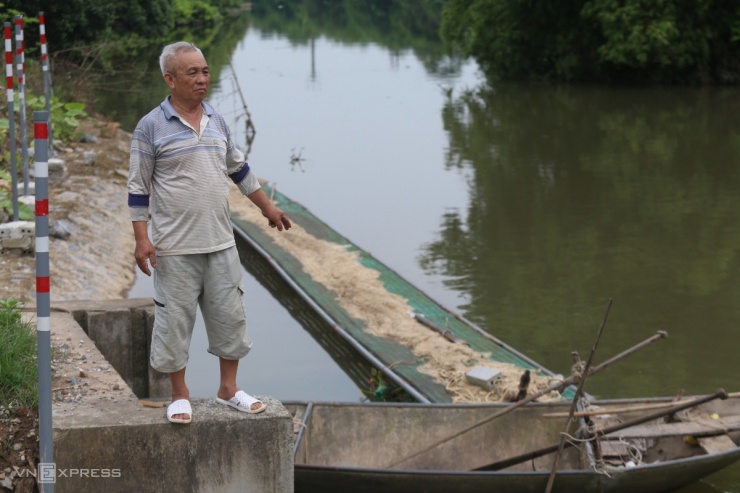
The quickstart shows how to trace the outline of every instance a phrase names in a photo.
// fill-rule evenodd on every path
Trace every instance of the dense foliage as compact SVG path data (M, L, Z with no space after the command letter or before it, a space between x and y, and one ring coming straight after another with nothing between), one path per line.
M36 17L41 10L45 13L47 27L47 39L52 51L118 39L154 39L166 36L175 28L179 26L210 24L221 20L229 10L239 7L243 2L238 0L66 0L62 2L55 0L5 0L4 5L0 5L0 11L8 22L14 13L21 13L30 18ZM38 30L29 30L27 36L29 46L35 46L38 39Z
M595 80L599 81L672 83L677 82L734 84L740 82L740 3L733 0L560 0L556 2L548 0L448 0L443 12L442 33L445 40L477 60L490 76L507 79Z

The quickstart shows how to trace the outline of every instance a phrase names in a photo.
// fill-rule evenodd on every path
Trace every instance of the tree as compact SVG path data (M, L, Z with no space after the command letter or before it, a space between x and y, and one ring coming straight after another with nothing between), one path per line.
M138 36L144 38L162 36L173 27L173 12L170 0L98 0L93 2L86 0L47 1L43 0L6 0L6 10L17 10L35 18L41 10L45 13L47 29L47 39L51 50L59 50L92 43L109 36ZM27 45L34 46L38 41L38 31L29 29L26 34Z
M731 0L558 0L449 0L443 11L441 33L448 44L475 58L490 76L508 79L545 79L586 81L590 80L644 82L737 83L740 79L740 4Z

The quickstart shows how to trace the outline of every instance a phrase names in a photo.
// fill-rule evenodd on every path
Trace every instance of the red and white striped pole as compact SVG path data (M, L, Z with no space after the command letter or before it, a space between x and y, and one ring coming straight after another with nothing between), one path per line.
M23 191L23 195L29 195L29 189L28 151L27 136L25 90L24 37L22 16L18 15L15 20L16 71L18 84L19 104L19 120L21 140L21 157L22 161L21 165L24 185Z
M49 121L48 133L49 137L49 155L54 156L53 137L53 129L51 123L51 100L53 95L49 60L46 36L45 16L42 10L39 14L39 21L41 52L41 61L43 76L45 95L45 108L48 115Z
M43 492L48 493L54 491L55 469L53 462L51 362L50 325L50 277L49 254L49 236L48 167L48 113L37 110L34 114L34 136L35 140L34 157L35 190L36 280L38 389L39 395L39 429L40 461L38 469L41 476L40 481L44 485Z
M17 177L16 154L15 119L14 111L13 66L13 55L11 39L11 24L5 21L4 26L5 54L6 70L7 98L9 129L11 168L12 196L13 221L19 221L18 191Z

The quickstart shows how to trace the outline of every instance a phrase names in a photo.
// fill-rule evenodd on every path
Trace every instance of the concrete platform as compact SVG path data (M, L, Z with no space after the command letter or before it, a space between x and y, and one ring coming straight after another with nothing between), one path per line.
M167 423L165 408L149 408L141 405L139 398L93 343L72 314L79 316L84 303L52 307L52 344L57 376L74 383L62 398L57 382L52 412L57 493L102 492L109 493L141 491L291 493L293 489L293 418L278 400L261 396L268 409L257 416L238 412L208 399L193 399L193 422L187 426ZM105 313L107 308L121 317L121 311L133 306L140 309L142 300L109 302L95 302L96 314ZM115 334L108 334L106 340L116 340Z
M55 492L135 492L173 491L182 492L254 492L293 492L293 469L292 452L293 426L291 417L278 401L263 399L269 408L263 413L255 416L237 412L209 400L193 400L193 422L188 425L173 425L165 420L165 410L135 409L127 405L98 406L88 411L80 408L74 419L58 419L54 425L54 445L57 480Z

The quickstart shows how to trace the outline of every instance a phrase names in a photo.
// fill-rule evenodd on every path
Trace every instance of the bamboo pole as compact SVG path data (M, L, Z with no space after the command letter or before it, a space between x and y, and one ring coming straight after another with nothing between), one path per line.
M573 417L585 417L610 414L615 414L641 411L668 407L676 404L680 400L673 400L675 401L649 403L638 405L634 405L608 408L596 409L588 411L578 411L573 414ZM547 419L562 418L567 417L569 413L561 412L554 413L545 413L541 416ZM728 393L728 399L735 399L740 398L740 392ZM683 402L692 402L693 398Z
M558 447L546 488L545 493L550 493L552 489L554 482L565 441L565 437L567 430L568 424L572 418L580 399L583 395L583 388L591 367L592 361L597 348L606 325L606 323L613 301L614 300L610 299L603 319L598 331L592 348L583 370L583 376L579 381L577 389L575 393L566 423L566 429L561 433Z

